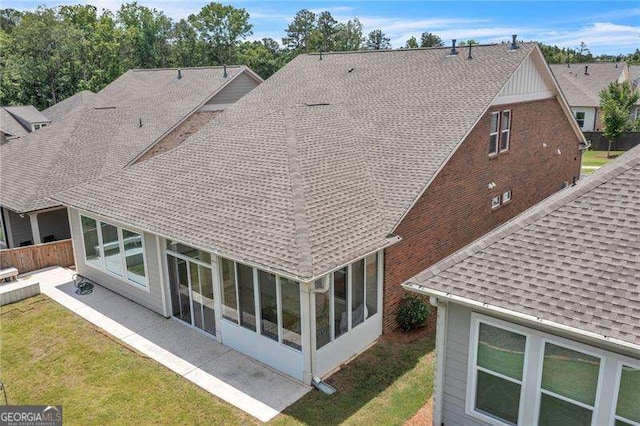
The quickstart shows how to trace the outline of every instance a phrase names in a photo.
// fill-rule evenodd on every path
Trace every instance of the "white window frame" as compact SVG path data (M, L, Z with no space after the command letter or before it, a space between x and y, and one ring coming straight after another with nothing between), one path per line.
M620 384L623 366L625 366L640 370L640 361L619 360L617 363L616 375L615 384L611 414L611 424L614 425L616 420L619 420L630 424L634 426L640 426L640 422L636 422L632 420L619 416L616 414L618 399L619 398Z
M512 191L513 190L509 189L502 194L501 199L501 204L505 204L511 201L512 199Z
M498 208L502 205L502 195L500 194L491 198L491 206L492 210L494 210ZM497 203L495 202L496 200L497 198Z
M582 111L576 111L574 116L579 127L583 130L584 126L586 118L586 112ZM578 114L582 114L583 117L582 118L578 118Z
M469 343L469 353L467 373L467 382L465 412L468 415L493 425L498 426L510 425L512 424L476 410L475 407L477 391L477 372L480 367L477 366L477 352L479 333L479 328L481 323L525 336L525 348L523 370L521 385L521 392L519 401L518 417L521 421L524 414L525 393L528 377L528 373L530 338L530 334L526 328L498 319L474 313L472 313ZM489 370L488 373L513 382L518 381Z
M523 370L522 391L520 402L526 417L519 410L519 418L520 424L538 424L539 420L542 390L541 389L544 360L544 351L546 343L552 344L583 353L600 359L600 366L594 406L592 410L593 425L609 421L612 426L617 418L615 413L620 383L622 365L640 369L640 360L592 345L579 342L525 326L478 313L472 312L470 321L469 354L468 358L465 409L466 414L496 426L503 426L509 424L488 415L475 411L475 388L477 379L475 375L477 356L477 341L480 322L527 336L525 359L525 365ZM571 403L576 403L569 398L557 396L561 399ZM544 392L556 397L556 394L545 390Z
M498 144L498 149L499 153L508 151L510 148L510 129L512 122L512 110L503 110L500 112L499 129L499 135L500 133ZM507 129L503 130L502 127L502 119L505 112L509 112L509 120ZM506 148L502 149L501 147L502 143L502 138L505 133L507 134L507 144Z
M500 120L502 112L500 111L495 111L491 113L491 118L490 125L491 126L493 122L493 117L497 114L497 121L496 132L492 131L490 126L490 148L491 148L491 138L495 136L496 138L496 144L495 151L490 150L488 155L491 157L498 155L500 152L500 135L501 133Z
M108 221L87 214L79 213L79 219L83 253L84 264L128 284L136 288L150 293L149 282L149 270L146 252L146 248L144 232L130 228L125 228ZM126 264L126 257L124 249L123 230L138 234L141 238L143 262L145 271L144 284L137 283L129 278L129 273ZM106 266L106 259L104 253L104 245L102 235L102 223L115 227L117 230L119 247L121 258L123 275L121 276L108 270ZM96 229L98 237L100 260L99 265L88 260L86 254L86 248L84 238L84 232L82 222L83 217L96 221Z
M535 418L535 423L538 424L539 420L541 404L541 397L543 393L563 401L592 411L592 422L597 419L599 407L600 396L603 384L603 378L605 360L603 354L597 351L594 351L592 347L564 339L544 335L541 339L540 349L538 362L539 364L539 372L536 387ZM544 356L547 343L585 354L600 359L597 384L594 407L542 388L542 381L544 365Z

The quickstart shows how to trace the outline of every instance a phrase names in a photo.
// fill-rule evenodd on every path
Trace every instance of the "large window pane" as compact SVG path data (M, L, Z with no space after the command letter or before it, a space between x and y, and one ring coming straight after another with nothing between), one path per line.
M319 349L331 341L330 311L330 294L328 291L323 293L315 293L315 303L316 325L316 349Z
M256 331L255 305L254 292L253 267L237 263L238 287L238 291L240 310L240 325L251 330Z
M183 260L169 256L171 264L172 262L175 268L171 277L170 276L172 286L176 291L177 306L173 306L173 315L189 324L192 324L191 311L191 305L188 279L187 262Z
M592 414L591 410L578 406L543 393L541 397L541 401L539 421L539 426L578 426L591 425Z
M600 359L583 353L549 343L546 343L545 348L542 379L542 388L549 391L588 405L593 406L595 402L600 364Z
M193 315L194 321L193 325L198 328L203 329L203 322L202 301L203 303L201 292L199 272L198 265L192 262L187 262L189 270L191 283L191 293L193 309Z
M223 307L222 316L231 321L238 323L239 319L237 309L237 298L235 278L235 262L222 258L221 259L222 296L222 301Z
M97 224L95 220L84 216L81 216L82 227L85 251L86 260L91 263L97 265L101 265L102 261L100 251L97 228Z
M524 361L524 355L526 343L526 337L522 335L506 330L483 323L480 323L479 330L477 365L493 371L518 380L522 380Z
M367 313L366 317L369 318L377 313L378 297L378 257L376 253L366 258L366 303Z
M622 367L617 404L616 415L620 416L633 421L640 423L640 369L634 369L627 366Z
M276 279L275 275L258 269L258 277L260 296L261 322L261 334L276 341L278 340L277 298L276 285Z
M215 335L215 309L213 288L212 273L210 268L199 266L199 274L201 285L201 292L203 311L203 322L204 320L203 330Z
M352 318L352 328L363 322L365 318L365 314L364 299L365 295L364 270L364 260L360 260L352 264L351 270L352 276L351 286L352 286L351 302Z
M349 330L348 320L347 285L347 267L334 272L333 277L334 303L334 317L335 329L334 333L336 338L345 333Z
M281 305L282 313L283 343L296 349L301 350L301 327L300 304L300 294L299 283L285 278L280 278L281 290Z
M207 263L211 263L211 258L209 253L199 250L190 246L175 242L167 240L167 249Z
M117 227L103 222L101 226L102 237L105 260L107 270L120 276L123 276L122 265L122 260L120 250L119 238L118 234Z
M495 418L501 419L513 424L517 424L518 418L521 385L478 370L477 384L476 409Z
M124 243L125 256L127 271L129 280L141 285L146 285L145 275L143 247L142 244L142 236L134 232L123 229L122 231Z

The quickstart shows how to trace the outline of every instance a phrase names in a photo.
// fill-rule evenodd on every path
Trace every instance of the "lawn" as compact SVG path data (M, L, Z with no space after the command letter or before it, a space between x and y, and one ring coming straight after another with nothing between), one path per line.
M582 168L581 173L586 174L591 173L597 169L592 167L598 167L602 166L621 155L625 151L611 151L609 156L607 159L607 151L594 151L590 150L588 151L584 151L582 157Z
M0 308L0 377L5 384L9 404L35 404L62 405L65 424L257 424L255 419L211 395L185 379L114 339L43 295ZM431 396L433 373L433 338L422 338L410 344L384 339L331 377L328 382L339 390L334 396L328 396L313 390L273 420L273 424L401 424L412 416Z

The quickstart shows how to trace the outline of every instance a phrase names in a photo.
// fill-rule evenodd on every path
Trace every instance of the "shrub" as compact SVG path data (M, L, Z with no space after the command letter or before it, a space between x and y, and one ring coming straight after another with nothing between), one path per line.
M411 331L425 325L430 311L430 306L420 298L412 295L406 295L403 299L398 309L396 318L401 328L405 331Z

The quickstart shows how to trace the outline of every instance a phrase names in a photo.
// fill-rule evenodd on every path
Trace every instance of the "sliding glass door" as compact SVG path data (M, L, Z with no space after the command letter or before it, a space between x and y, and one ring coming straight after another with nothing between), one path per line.
M182 253L173 253L167 250L167 256L172 306L172 315L192 326L215 336L215 312L212 274L210 266L196 259L190 259Z

